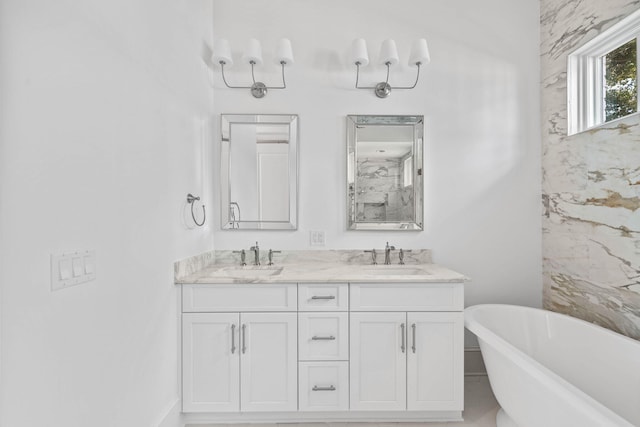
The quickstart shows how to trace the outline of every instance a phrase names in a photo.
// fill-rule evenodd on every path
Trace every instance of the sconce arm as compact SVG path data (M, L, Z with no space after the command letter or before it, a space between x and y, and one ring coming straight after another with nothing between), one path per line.
M267 86L261 82L256 82L255 77L254 70L255 62L251 61L251 73L253 84L250 86L233 86L229 84L226 79L224 67L226 62L220 60L221 72L222 78L224 83L227 88L236 89L250 89L253 96L257 98L261 98L264 97L269 89L286 89L285 70L286 61L280 61L281 66L282 80L282 86Z
M285 72L285 68L286 62L282 61L279 63L281 64L282 82L282 86L269 86L268 89L286 89Z
M420 69L421 63L419 62L416 63L417 68L417 72L415 81L413 85L412 86L400 87L395 87L394 85L393 89L414 89L416 86L418 82L420 73Z
M375 89L375 87L371 86L367 87L358 85L359 81L359 76L360 62L356 62L355 64L357 68L357 70L355 88L360 89Z
M221 71L222 78L224 83L227 88L238 89L249 89L252 87L248 86L235 86L229 85L227 81L226 80L224 69L225 63L224 61L220 61ZM252 72L253 70L253 64L252 66Z
M387 68L386 79L385 81L379 83L375 86L359 86L359 75L360 63L356 62L355 64L357 68L355 88L360 89L373 89L378 97L384 98L390 93L391 89L413 89L416 87L419 80L421 63L419 62L416 63L417 69L416 77L414 82L412 86L392 86L389 84L390 66L390 62L385 64Z

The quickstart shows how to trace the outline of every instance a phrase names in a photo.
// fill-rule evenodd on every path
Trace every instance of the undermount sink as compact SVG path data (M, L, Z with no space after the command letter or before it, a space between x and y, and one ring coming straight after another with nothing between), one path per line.
M389 275L393 276L400 275L425 275L430 274L422 269L411 267L407 267L395 266L391 267L383 266L376 266L378 267L373 267L363 270L364 274L370 275L385 276Z
M221 275L225 275L231 277L243 278L260 277L264 277L273 276L281 273L283 269L282 267L252 267L247 266L245 267L233 267L227 268L219 272Z

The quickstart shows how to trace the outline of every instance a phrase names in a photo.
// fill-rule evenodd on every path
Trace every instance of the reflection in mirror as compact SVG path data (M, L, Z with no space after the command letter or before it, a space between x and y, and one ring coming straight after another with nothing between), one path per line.
M249 115L223 114L221 118L221 224L223 229L297 229L297 176L297 115Z
M423 185L422 172L423 116L375 116L349 115L347 119L348 169L348 201L349 229L360 230L423 230Z

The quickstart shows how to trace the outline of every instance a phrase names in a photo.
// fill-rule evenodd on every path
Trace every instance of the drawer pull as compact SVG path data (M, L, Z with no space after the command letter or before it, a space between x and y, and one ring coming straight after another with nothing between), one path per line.
M336 340L336 337L334 336L314 336L310 339L315 340L327 340L331 341L332 340Z
M231 353L234 354L236 349L235 342L235 330L236 326L237 325L233 324L231 326Z
M415 353L416 353L416 323L412 324L412 352Z
M242 330L242 354L245 354L247 349L246 342L246 326L244 323L241 328Z
M310 298L313 300L334 300L336 297L334 295L322 296L317 296L315 295Z
M320 387L316 385L312 388L312 391L335 391L336 389L336 387L332 385L331 385L328 387Z

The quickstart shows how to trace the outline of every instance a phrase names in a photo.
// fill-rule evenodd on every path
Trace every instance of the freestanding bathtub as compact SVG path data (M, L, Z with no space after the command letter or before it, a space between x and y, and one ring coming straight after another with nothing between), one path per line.
M479 342L492 389L500 406L496 421L498 427L627 427L640 426L640 342L576 318L540 309L507 305L477 305L465 309L465 326L478 337Z

